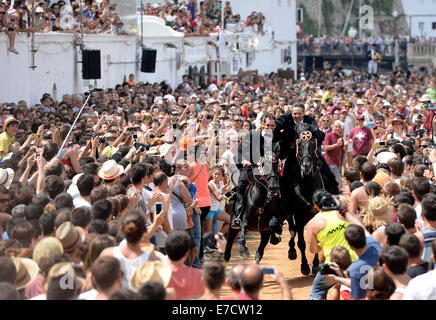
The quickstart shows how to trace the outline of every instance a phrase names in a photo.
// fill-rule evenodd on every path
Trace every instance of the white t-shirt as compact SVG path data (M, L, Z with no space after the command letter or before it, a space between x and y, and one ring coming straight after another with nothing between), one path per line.
M419 223L421 228L425 227L424 226L424 223L422 215L422 207L421 205L417 205L415 208L416 216L417 214L417 219Z
M436 271L433 270L418 276L410 280L403 296L403 300L436 300Z
M94 289L89 290L79 295L78 300L95 300L98 293L98 291Z
M81 207L83 206L91 208L92 207L91 203L90 203L86 200L80 197L75 199L74 198L73 203L75 208Z

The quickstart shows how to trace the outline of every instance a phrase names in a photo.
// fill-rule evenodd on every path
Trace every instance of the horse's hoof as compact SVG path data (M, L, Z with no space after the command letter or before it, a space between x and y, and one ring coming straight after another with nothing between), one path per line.
M277 236L271 236L270 241L270 242L272 245L276 245L281 242L281 238L280 236L276 237Z
M319 269L319 267L317 266L313 266L312 269L312 275L316 275L318 273Z
M307 265L301 265L301 273L306 276L310 274L310 270L311 272L309 265L305 264Z
M248 249L247 249L243 251L240 251L240 257L244 259L249 259L250 257L250 253Z
M256 264L259 264L263 256L263 254L261 254L258 252L256 252L256 256L255 261L256 259Z
M227 263L230 259L231 255L230 253L229 253L224 253L224 258Z
M297 253L298 252L294 251L289 250L288 253L288 259L291 260L296 260L297 258Z

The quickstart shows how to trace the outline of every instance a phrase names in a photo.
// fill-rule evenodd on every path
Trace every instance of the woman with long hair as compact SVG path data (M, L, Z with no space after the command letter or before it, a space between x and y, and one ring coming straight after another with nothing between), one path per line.
M122 273L122 288L130 288L129 280L136 268L149 261L162 261L161 257L157 255L153 249L149 250L148 241L151 237L150 232L147 232L146 221L140 211L135 209L127 212L121 219L121 231L125 238L118 246L107 248L101 253L101 256L113 256L119 260ZM168 201L164 201L163 204L162 213L155 217L154 224L161 224L163 216L168 209ZM151 231L155 228L152 225Z

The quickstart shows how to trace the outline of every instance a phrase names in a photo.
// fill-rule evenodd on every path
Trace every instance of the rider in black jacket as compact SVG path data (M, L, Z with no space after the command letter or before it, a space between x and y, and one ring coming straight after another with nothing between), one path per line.
M295 126L302 122L310 125L310 130L318 141L318 146L322 146L325 135L319 128L314 117L304 115L305 107L303 103L297 103L292 107L292 112L284 114L277 119L277 125L275 129L273 142L280 142L280 159L286 159L281 184L282 197L286 199L291 199L290 194L290 190L294 190L296 180L294 178L297 173L296 144L297 140ZM337 185L336 181L320 151L322 149L318 147L318 157L321 161L321 166L320 170L323 175Z
M274 130L276 126L276 120L273 114L266 114L262 117L261 124L261 130L251 130L243 139L238 148L238 152L234 159L236 164L240 164L242 167L240 174L236 191L235 214L231 223L231 228L239 229L243 219L244 209L244 196L249 183L247 179L247 175L251 169L252 165L259 163L260 159L264 156L265 146L266 143L272 143ZM270 227L274 230L280 227L279 221L277 217L273 217L270 221Z

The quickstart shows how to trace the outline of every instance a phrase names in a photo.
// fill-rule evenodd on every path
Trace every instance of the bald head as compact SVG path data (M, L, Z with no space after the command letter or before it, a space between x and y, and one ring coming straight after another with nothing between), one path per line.
M248 266L242 271L241 276L241 284L243 292L249 295L257 294L262 287L263 283L263 274L262 269L257 265L253 264Z
M245 269L246 265L244 264L235 264L237 265L233 266L229 272L228 280L231 287L233 291L239 291L241 290L241 286L240 282L241 276L242 271Z

